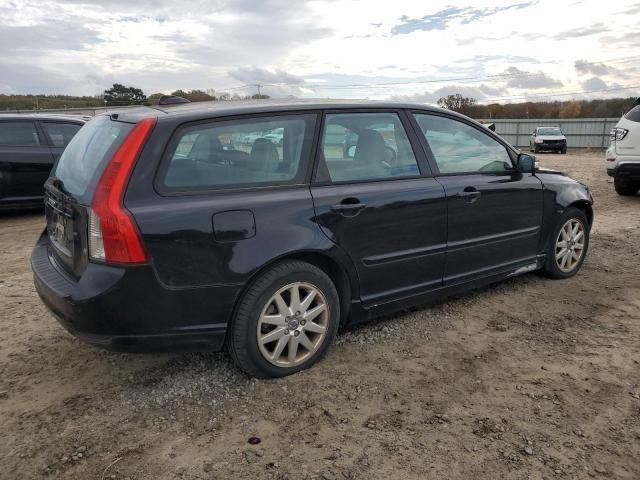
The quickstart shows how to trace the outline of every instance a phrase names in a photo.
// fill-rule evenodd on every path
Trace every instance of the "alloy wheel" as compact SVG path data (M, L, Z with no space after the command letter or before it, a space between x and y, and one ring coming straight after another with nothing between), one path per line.
M572 218L567 221L560 230L556 241L555 256L555 260L558 267L561 271L566 273L571 272L577 267L584 253L585 241L585 232L584 225L579 220Z
M257 326L257 339L259 350L265 359L271 363L280 367L293 367L303 363L314 355L320 348L326 336L329 325L329 311L326 299L322 292L314 285L302 282L296 282L287 285L278 290L268 301L262 311Z

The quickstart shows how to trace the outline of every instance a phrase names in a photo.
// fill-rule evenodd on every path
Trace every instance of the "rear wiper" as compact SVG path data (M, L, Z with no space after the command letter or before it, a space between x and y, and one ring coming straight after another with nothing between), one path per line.
M62 180L56 177L51 177L51 185L59 192L60 196L68 202L73 203L77 203L77 200L65 189L64 184Z
M65 188L64 190L64 185L63 181L57 178L58 177L53 177L52 185L56 188L62 192L66 193Z

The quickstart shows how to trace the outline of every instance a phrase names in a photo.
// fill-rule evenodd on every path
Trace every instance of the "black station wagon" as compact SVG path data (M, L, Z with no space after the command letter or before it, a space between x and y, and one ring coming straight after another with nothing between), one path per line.
M43 207L44 186L54 163L60 156L66 146L88 118L76 115L42 114L0 114L0 210L11 210L21 208Z
M530 271L541 270L551 277L564 278L576 274L585 258L593 215L589 188L560 173L536 168L534 156L520 153L482 125L457 113L421 105L380 103L287 101L242 103L229 102L165 105L98 116L81 128L58 161L45 185L47 226L34 249L31 262L39 295L65 328L87 342L116 350L140 350L177 348L221 349L225 344L238 366L255 377L283 376L309 367L323 356L335 338L338 328Z

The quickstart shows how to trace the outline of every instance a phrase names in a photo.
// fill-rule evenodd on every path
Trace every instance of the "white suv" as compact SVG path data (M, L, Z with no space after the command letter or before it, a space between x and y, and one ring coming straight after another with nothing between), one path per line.
M537 127L533 132L530 139L530 151L537 153L544 150L553 151L564 154L567 152L567 140L559 127Z
M638 104L623 116L610 134L611 146L606 150L607 170L608 175L614 177L614 184L616 192L621 195L635 195L640 188L640 98Z

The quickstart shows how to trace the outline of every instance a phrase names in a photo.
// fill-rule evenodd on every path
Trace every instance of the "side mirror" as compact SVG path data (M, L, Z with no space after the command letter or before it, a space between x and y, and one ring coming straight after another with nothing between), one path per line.
M356 149L357 148L356 145L352 145L349 147L348 148L346 153L348 158L353 158L355 157Z
M519 153L517 160L517 168L520 172L525 173L531 173L535 171L537 164L536 158L535 156L523 153Z

